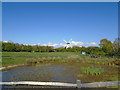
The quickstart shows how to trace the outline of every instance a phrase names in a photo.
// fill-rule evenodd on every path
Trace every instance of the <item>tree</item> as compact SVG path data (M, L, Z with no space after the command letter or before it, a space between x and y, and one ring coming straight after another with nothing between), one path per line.
M55 49L57 52L65 52L67 50L63 47L60 47Z
M2 45L2 51L9 51L10 52L15 51L15 47L14 43L10 42L5 43L7 42L3 42Z
M34 45L36 46L32 46L32 52L39 52L39 50L38 45Z
M107 55L111 55L112 51L113 43L110 41L106 39L102 39L101 41L100 39L100 45L99 43L100 47L101 49L102 47L103 52L107 53L105 54Z
M113 41L112 53L114 56L119 56L120 58L120 38L116 38L114 42Z

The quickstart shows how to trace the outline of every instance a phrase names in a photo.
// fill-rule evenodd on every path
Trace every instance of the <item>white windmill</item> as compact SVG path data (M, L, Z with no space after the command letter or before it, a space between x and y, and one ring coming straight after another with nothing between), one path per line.
M65 47L66 49L73 46L71 46L71 40L73 39L71 39L67 42L66 40L62 40L66 43Z

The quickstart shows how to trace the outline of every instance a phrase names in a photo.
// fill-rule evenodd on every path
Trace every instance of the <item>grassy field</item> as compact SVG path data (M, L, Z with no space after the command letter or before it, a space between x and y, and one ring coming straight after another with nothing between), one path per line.
M90 58L90 56L83 56L78 52L50 52L46 53L48 52L43 53L37 52L34 53L30 52L3 52L2 55L2 66L6 66L20 64L25 64L27 62L35 62L33 61L37 62L35 61L39 62L50 61L54 62L53 61L68 62L78 62L80 61L84 63L87 62L87 63L102 64L107 64L112 66L113 65L114 67L114 63L111 62L118 60L117 59L109 58Z
M82 55L80 53L76 53L66 52L58 52L44 53L34 52L36 53L28 52L3 52L2 55L2 66L5 66L17 64L21 64L26 63L26 59L31 58L41 58L46 57L44 58L52 57L50 58L55 57L60 57L64 58L69 57L79 57Z

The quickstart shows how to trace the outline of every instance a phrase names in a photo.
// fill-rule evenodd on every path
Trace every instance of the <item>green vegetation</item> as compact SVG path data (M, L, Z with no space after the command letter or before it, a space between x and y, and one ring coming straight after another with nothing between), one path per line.
M119 53L120 49L120 46L119 48L120 43L120 39L118 37L113 43L110 41L106 39L104 39L100 40L100 44L98 45L101 47L94 47L96 46L92 47L82 47L74 46L71 48L67 48L67 49L63 47L55 48L54 48L51 46L45 46L33 45L35 46L29 45L25 45L11 42L0 42L1 43L2 43L2 51L5 52L80 52L78 53L86 52L86 54L92 56L90 55L94 55L96 57L101 57L105 56L112 57L119 57L120 55L120 51Z
M2 51L5 52L53 52L53 47L49 46L42 46L34 45L36 46L26 45L21 44L10 42L2 42Z
M29 64L46 63L50 62L49 63L53 62L68 63L70 62L75 63L84 63L88 64L86 63L100 65L114 66L119 65L120 61L119 59L115 58L106 58L108 57L100 58L92 58L89 56L84 56L84 57L78 52L43 52L45 53L37 52L34 53L30 52L3 52L2 55L2 65L5 66L17 64Z
M105 59L101 58L93 58L87 57L77 56L79 57L74 58L76 57L50 57L36 58L29 58L25 61L27 61L27 64L33 64L44 63L48 63L49 61L49 63L53 62L68 63L72 63L70 62L75 63L82 63L86 64L84 63L89 64L103 65L112 66L118 66L118 63L120 63L120 60L118 59L114 59L110 58L112 59L103 58ZM116 62L117 60L117 64Z
M37 59L42 58L40 59L48 58L48 59L57 57L57 58L61 57L59 58L73 57L79 57L82 55L80 53L76 52L43 52L45 53L37 52L34 53L30 52L2 52L2 65L5 66L17 64L21 64L26 63L26 60L29 59L34 59L32 58L36 59L39 58Z
M45 53L37 52L7 52L3 52L2 55L2 65L5 66L21 64L30 65L38 65L53 64L72 65L70 66L74 65L80 69L78 70L82 72L80 73L78 73L76 77L81 80L84 81L88 82L101 81L117 81L118 79L118 75L117 77L118 71L118 64L120 61L119 59L115 58L106 58L108 57L100 58L92 58L89 56L84 56L84 57L78 52L43 52ZM73 69L68 70L70 71ZM114 64L114 65L111 64L115 63ZM77 71L77 68L76 69Z
M93 68L90 67L86 67L88 68L83 68L81 69L83 73L94 75L99 75L104 72L104 68L99 68L91 67Z

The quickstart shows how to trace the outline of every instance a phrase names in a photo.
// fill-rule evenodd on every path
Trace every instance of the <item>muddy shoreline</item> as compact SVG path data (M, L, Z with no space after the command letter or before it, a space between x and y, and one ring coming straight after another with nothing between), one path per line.
M13 68L15 67L24 66L26 64L19 64L17 65L11 65L4 67L0 67L0 71Z

